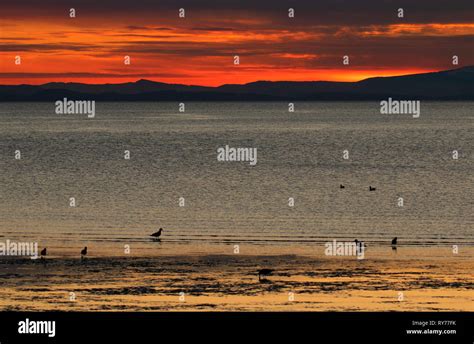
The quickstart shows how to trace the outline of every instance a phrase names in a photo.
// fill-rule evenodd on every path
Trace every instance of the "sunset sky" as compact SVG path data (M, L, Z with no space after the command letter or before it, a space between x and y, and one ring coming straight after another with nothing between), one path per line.
M243 83L261 80L318 80L353 81L375 76L397 75L451 69L474 64L474 6L472 0L438 1L434 0L400 1L365 0L355 1L327 0L323 1L243 0L214 1L164 0L143 1L103 0L59 1L47 0L6 1L0 3L0 84L38 84L55 81L94 83L116 83L146 79L164 82L212 86L230 83ZM459 55L459 66L452 66L452 55ZM343 55L349 55L351 65L343 66ZM295 18L288 18L288 8L295 8ZM397 18L397 8L404 8L404 18ZM179 19L178 8L184 8L186 17ZM76 18L69 18L70 7L76 9ZM240 56L240 66L233 65L235 54ZM124 65L125 55L131 56L131 65ZM15 65L15 56L21 56L21 65Z

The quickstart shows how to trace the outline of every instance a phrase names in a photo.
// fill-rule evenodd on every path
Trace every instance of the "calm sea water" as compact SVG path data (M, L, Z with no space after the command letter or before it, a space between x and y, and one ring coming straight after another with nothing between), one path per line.
M0 103L0 229L0 239L38 241L53 252L71 252L86 245L98 252L121 253L125 244L130 244L135 254L148 253L165 248L177 252L211 252L214 247L230 247L239 243L244 253L246 248L311 246L335 239L341 240L358 238L374 245L387 245L393 236L398 236L402 245L445 245L456 243L473 244L473 102L421 102L421 118L415 120L409 115L381 115L377 102L297 102L295 113L289 113L287 103L186 103L186 113L178 113L178 103L96 103L96 119L89 119L84 115L55 115L53 103ZM257 166L242 162L217 162L216 150L224 146L258 148ZM161 244L151 242L148 235L161 226L165 229ZM22 160L14 160L14 150L21 150ZM77 207L69 207L69 197L76 197ZM124 160L124 150L131 151L131 160ZM459 160L452 159L452 150L459 150ZM288 197L295 198L295 207L288 207ZM404 197L404 207L397 207L398 197ZM343 150L349 150L349 160L343 160ZM185 207L179 207L179 197L185 198ZM376 192L368 192L369 184L377 188Z

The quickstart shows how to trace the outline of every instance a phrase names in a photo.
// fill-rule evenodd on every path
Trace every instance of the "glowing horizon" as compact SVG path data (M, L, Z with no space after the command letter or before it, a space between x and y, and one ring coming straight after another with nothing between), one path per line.
M214 3L204 1L198 6L191 1L184 0L182 5L186 10L185 19L178 16L178 8L171 0L155 4L105 0L99 4L89 1L77 5L75 18L69 17L69 8L58 4L53 0L45 0L40 8L36 10L31 0L21 0L12 4L1 5L0 62L0 84L7 85L29 84L33 85L51 82L75 82L93 84L133 82L140 79L179 84L209 86L228 84L242 84L258 81L359 81L367 78L413 74L453 69L474 64L474 53L470 47L474 41L474 24L462 5L451 13L441 12L428 4L407 6L405 19L398 18L395 9L368 0L359 6L347 4L344 9L333 7L331 3L295 4L295 18L289 18L287 12L289 5L279 0L283 4L269 8L243 0L239 7L235 3L221 4L216 8ZM239 55L240 63L237 67L232 62L235 55ZM453 55L459 56L459 65L452 65ZM349 65L342 65L345 54L351 59ZM124 56L130 56L131 65L124 65ZM16 55L21 57L21 64L15 64Z

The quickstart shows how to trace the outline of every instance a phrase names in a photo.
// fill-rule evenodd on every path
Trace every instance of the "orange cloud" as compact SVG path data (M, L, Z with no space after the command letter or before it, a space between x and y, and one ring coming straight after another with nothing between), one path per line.
M82 22L64 19L52 21L37 18L29 21L5 21L0 39L0 84L17 84L22 83L37 84L52 81L99 83L133 81L144 78L165 82L216 86L227 83L244 83L259 80L283 80L306 81L316 80L353 81L375 76L389 76L431 71L450 68L450 58L454 52L461 56L462 64L474 64L474 56L469 44L474 36L474 23L460 23L397 24L358 26L314 25L279 28L263 20L248 18L226 21L204 18L200 24L188 23L182 25L174 20L164 21L163 25L133 25L115 20L100 22L90 19L88 27ZM351 65L342 66L342 55L351 55ZM239 55L241 64L236 67L233 63L233 55ZM16 55L22 56L21 66L14 63ZM124 56L131 56L131 65L124 64Z

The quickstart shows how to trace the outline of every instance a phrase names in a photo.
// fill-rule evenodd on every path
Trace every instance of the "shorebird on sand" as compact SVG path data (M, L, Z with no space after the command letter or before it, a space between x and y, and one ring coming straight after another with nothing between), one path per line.
M81 250L81 260L83 260L87 254L87 247L83 247L85 248Z
M163 229L161 227L158 231L150 235L152 237L159 240L160 237L162 233Z

